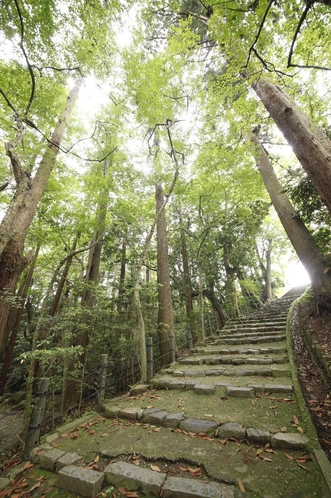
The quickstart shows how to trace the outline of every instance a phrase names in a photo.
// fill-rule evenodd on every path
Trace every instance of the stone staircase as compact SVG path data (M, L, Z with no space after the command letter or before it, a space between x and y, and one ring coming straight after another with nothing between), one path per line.
M323 451L319 447L311 421L298 392L288 349L286 334L286 323L289 307L297 295L276 300L250 315L231 321L218 335L197 346L186 356L154 377L149 385L134 386L129 395L111 400L104 405L104 419L93 422L95 431L100 427L100 439L98 443L98 457L108 463L102 471L93 474L76 465L66 465L58 471L58 486L82 496L94 496L108 485L124 487L128 490L137 491L139 497L162 496L166 498L241 498L311 498L330 498L331 482L330 469ZM56 450L49 448L43 457L36 451L35 456L45 468L56 467L58 459L70 459L69 445L59 437ZM91 451L83 434L79 447L73 455L77 458L91 459ZM105 424L111 428L111 437L106 438ZM177 473L173 476L168 466L177 466Z

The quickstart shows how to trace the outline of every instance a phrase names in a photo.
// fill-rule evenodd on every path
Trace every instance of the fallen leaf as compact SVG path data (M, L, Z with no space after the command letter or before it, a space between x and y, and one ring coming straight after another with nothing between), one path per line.
M294 414L293 420L295 425L299 425L299 420L297 416L295 415Z
M98 455L94 458L94 462L98 462L100 459L99 455Z
M262 454L264 450L261 448L259 448L256 452L256 456L258 456Z
M31 493L41 485L41 482L36 482L27 492L27 493Z
M268 462L272 462L272 459L265 457L262 455L258 456L263 460Z
M33 467L35 465L31 462L29 461L24 465L23 470L23 471L27 470Z
M141 461L142 460L133 460L132 463L133 464L137 466L139 466Z
M200 473L201 471L201 467L197 468L192 468L188 467L189 472L193 474Z
M241 492L244 493L245 493L245 489L243 483L242 484L241 480L238 480L238 486Z
M70 438L72 439L76 439L80 436L75 432L72 434L71 434Z
M288 459L292 461L295 460L295 456L294 458L293 456L286 453L285 454L285 455Z
M302 428L301 427L297 427L297 431L301 434L304 434L304 432Z
M158 466L154 465L151 464L151 468L152 470L157 472L161 472L160 468Z
M66 438L68 435L68 433L64 433L59 436L61 438Z
M95 434L95 430L90 430L89 433L90 435L94 435Z
M308 468L304 466L299 463L297 463L298 466L304 470L308 472L309 472L309 469Z
M179 470L180 470L184 472L188 472L190 470L187 468L179 466Z

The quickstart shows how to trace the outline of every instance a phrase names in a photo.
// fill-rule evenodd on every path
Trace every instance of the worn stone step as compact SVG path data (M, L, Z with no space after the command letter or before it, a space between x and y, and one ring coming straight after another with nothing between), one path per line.
M308 443L308 438L304 435L297 432L272 432L260 429L256 427L246 427L241 423L237 421L216 423L215 421L182 416L180 421L177 420L178 424L170 429L181 431L187 433L204 434L213 437L217 437L221 439L233 438L239 441L247 440L251 444L269 444L272 448L276 448L282 450L301 450L305 449ZM228 394L232 393L232 397L241 398L253 397L252 388L244 390L234 386L227 386ZM163 417L157 418L157 408L155 408L154 414L153 425L163 425ZM150 423L148 416L143 416L141 423L145 424ZM112 412L111 418L117 418ZM125 413L125 409L121 409L122 413ZM140 406L135 409L141 410ZM163 410L158 410L163 414ZM105 410L106 417L108 412ZM107 476L107 467L105 471Z
M204 347L199 347L192 349L191 353L201 355L255 355L264 355L268 354L283 355L287 350L286 346L280 346L272 345L269 347L263 346L262 348L256 347L252 348L240 347L233 347L229 346L225 347L221 347L213 345L211 345ZM179 358L178 363L183 363L185 364L190 357Z
M283 386L283 379L289 379L290 377L288 371L277 371L277 375L269 370L260 371L257 375L257 371L241 369L243 370L226 370L222 372L215 370L206 371L205 375L202 374L198 376L184 377L179 378L175 377L163 377L153 381L152 385L154 389L169 390L180 390L185 391L192 390L196 391L197 386L207 385L209 391L209 386L220 387L233 384L234 383L234 379L241 378L245 380L239 384L244 384L247 386L261 385L255 379L259 376L268 379L281 379L282 385ZM273 392L291 392L293 388L291 384L285 383L285 388L282 387L278 389L279 385L275 383L275 387L273 388ZM201 393L208 394L213 394L213 391L205 392L199 387ZM273 385L268 380L264 386L267 384ZM279 375L281 373L284 375Z
M226 355L218 355L214 354L212 355L204 355L201 359L199 364L214 365L227 365L231 364L236 365L253 364L260 365L283 364L287 362L287 358L283 357L284 356L269 358L271 357L261 357L257 356L253 357L237 357ZM184 364L188 365L193 364L189 361L192 360L194 365L196 358L188 357Z
M260 344L270 342L274 342L281 341L286 339L286 336L283 334L273 334L275 335L261 336L262 337L254 336L252 337L248 336L237 338L235 337L226 339L220 338L215 341L216 346L217 345L228 344Z
M217 482L199 480L180 477L172 477L162 472L158 472L128 463L119 461L109 464L105 469L105 475L108 483L118 487L123 486L129 491L140 491L149 496L153 496L167 498L235 498L235 486L231 485L221 484Z
M286 327L286 320L270 322L264 322L261 320L248 320L250 321L234 322L228 322L221 330L231 329L236 330L241 328L245 328L249 329L254 327L258 329L268 329L276 327L281 327L285 329Z
M220 334L219 337L220 340L235 338L242 338L259 337L257 338L264 337L284 335L285 331L283 329L279 331L277 331L269 330L268 332L262 331L258 331L254 330L250 331L243 331L238 329L238 331L224 331L226 332Z

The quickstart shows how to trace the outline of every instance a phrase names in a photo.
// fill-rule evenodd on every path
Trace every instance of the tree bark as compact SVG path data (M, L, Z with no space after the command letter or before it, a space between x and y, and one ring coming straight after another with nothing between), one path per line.
M156 213L160 213L157 222L157 272L158 294L158 332L160 344L161 364L165 365L170 362L169 349L169 337L170 333L174 333L174 323L172 305L172 299L170 282L170 278L168 258L168 248L166 224L165 211L164 209L160 212L164 203L164 196L161 181L157 179L155 187L156 209Z
M105 232L105 224L107 208L106 203L102 200L98 208L97 228L94 233L91 241L85 281L85 286L82 297L81 306L85 311L83 321L83 325L75 336L74 341L74 346L82 346L84 353L78 358L79 367L83 372L87 356L87 350L89 343L89 339L94 319L92 311L95 304L96 296L96 288L98 283L104 232ZM78 404L80 392L80 382L77 380L66 381L64 407L66 410Z
M24 244L26 236L46 187L49 178L54 166L65 132L66 124L72 113L83 79L79 77L68 97L66 107L53 132L51 140L46 149L32 182L30 182L25 174L13 144L7 143L5 148L14 172L17 185L16 192L0 226L0 295L1 299L0 306L0 357L4 348L4 338L6 323L9 315L11 304L20 275L31 259L31 255L24 257Z
M183 218L182 208L180 206L179 213L180 230L181 246L182 260L183 264L185 293L186 311L188 322L189 323L194 344L196 343L198 338L193 308L192 283L190 274L188 254L184 227Z
M288 142L297 158L318 192L331 214L331 142L322 130L310 122L307 116L281 88L265 78L262 78L252 84L253 88Z
M235 282L236 272L235 268L231 266L229 257L229 253L228 249L225 245L223 248L223 261L226 274L226 284L225 286L229 295L231 304L231 308L230 317L235 318L239 316L239 310L238 305L237 292Z
M38 246L36 250L34 259L27 271L27 272L18 292L19 304L19 308L13 308L14 313L15 317L11 331L8 345L5 354L1 372L0 381L0 394L2 394L7 381L8 374L18 333L19 332L20 324L23 313L28 291L30 287L32 279L36 261L38 256L40 246Z
M310 277L315 296L319 305L326 308L330 309L331 305L330 297L331 295L331 261L329 257L323 255L314 238L300 218L296 215L295 210L287 196L282 191L282 187L275 173L270 160L266 152L255 135L250 133L249 138L255 146L255 152L256 162L272 202L283 226L300 260L306 269Z
M213 286L209 287L211 288L206 288L203 290L203 294L210 302L216 314L218 327L219 329L223 327L224 327L225 324L227 319L226 315L220 302L215 293Z
M119 281L119 285L117 301L117 311L119 314L122 313L124 301L125 286L126 264L126 252L127 232L123 237L122 243L121 260L121 264Z

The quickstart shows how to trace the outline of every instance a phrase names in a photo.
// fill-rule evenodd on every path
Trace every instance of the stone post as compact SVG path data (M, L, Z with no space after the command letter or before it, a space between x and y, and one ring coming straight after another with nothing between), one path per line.
M99 377L98 383L97 400L97 410L101 412L102 405L103 399L104 401L106 382L107 373L108 355L106 354L101 354L100 358Z
M23 456L23 460L28 460L31 452L39 443L40 432L45 410L46 401L50 379L45 377L40 379L37 383L35 394L35 398L27 434L26 439Z

